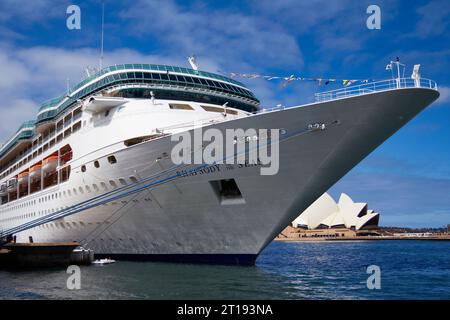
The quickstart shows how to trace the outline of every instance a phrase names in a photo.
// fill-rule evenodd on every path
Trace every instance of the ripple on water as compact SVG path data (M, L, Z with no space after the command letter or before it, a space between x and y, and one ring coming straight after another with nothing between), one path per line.
M21 299L450 299L450 242L414 241L369 241L365 242L342 242L290 243L274 242L265 249L254 267L220 266L184 264L150 263L120 261L115 264L101 267L81 267L82 290L68 290L66 286L67 275L63 269L20 272L10 272L0 271L0 298ZM366 267L373 264L380 266L382 274L381 281L382 290L368 290L366 286L367 276Z

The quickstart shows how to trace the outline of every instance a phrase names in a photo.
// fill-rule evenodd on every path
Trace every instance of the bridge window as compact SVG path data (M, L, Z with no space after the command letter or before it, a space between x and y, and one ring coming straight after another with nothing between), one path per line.
M232 110L224 108L211 106L202 106L204 105L200 106L206 111L211 112L224 113L225 109L227 114L237 115L238 114L236 110Z
M169 104L170 109L187 110L194 110L191 105L185 104Z

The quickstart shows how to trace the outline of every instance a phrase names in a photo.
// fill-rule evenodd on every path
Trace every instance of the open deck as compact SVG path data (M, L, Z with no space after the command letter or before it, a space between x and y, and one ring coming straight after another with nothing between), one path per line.
M333 100L377 92L397 89L412 88L426 88L430 89L437 90L437 83L433 80L422 78L418 80L413 79L409 78L396 78L392 79L384 80L361 84L362 85L355 85L329 91L317 93L315 94L315 98L316 102L321 102Z

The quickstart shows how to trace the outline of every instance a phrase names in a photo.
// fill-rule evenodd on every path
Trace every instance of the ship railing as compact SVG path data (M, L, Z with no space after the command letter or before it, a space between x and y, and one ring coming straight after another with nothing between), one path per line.
M392 79L378 81L345 87L343 88L329 91L316 93L315 98L316 102L320 102L334 100L352 96L355 96L373 93L375 92L407 88L427 88L437 90L437 83L433 80L422 78L418 79L406 78L396 78Z

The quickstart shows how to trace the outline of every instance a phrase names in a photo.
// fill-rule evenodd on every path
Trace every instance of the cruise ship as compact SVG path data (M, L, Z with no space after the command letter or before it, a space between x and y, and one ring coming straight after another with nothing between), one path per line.
M395 78L316 94L315 102L298 106L263 109L254 94L242 83L222 75L182 67L146 64L124 64L107 67L86 78L63 95L42 104L35 119L24 123L0 149L0 237L4 240L15 238L17 242L52 242L75 241L93 250L96 255L124 259L158 260L252 265L263 249L295 218L365 157L415 116L439 97L436 82L425 79ZM199 124L203 128L214 128L224 132L228 129L279 129L279 169L276 175L261 175L259 163L232 164L218 162L211 165L175 164L171 158L171 151L176 144L171 137L176 133L197 131Z

